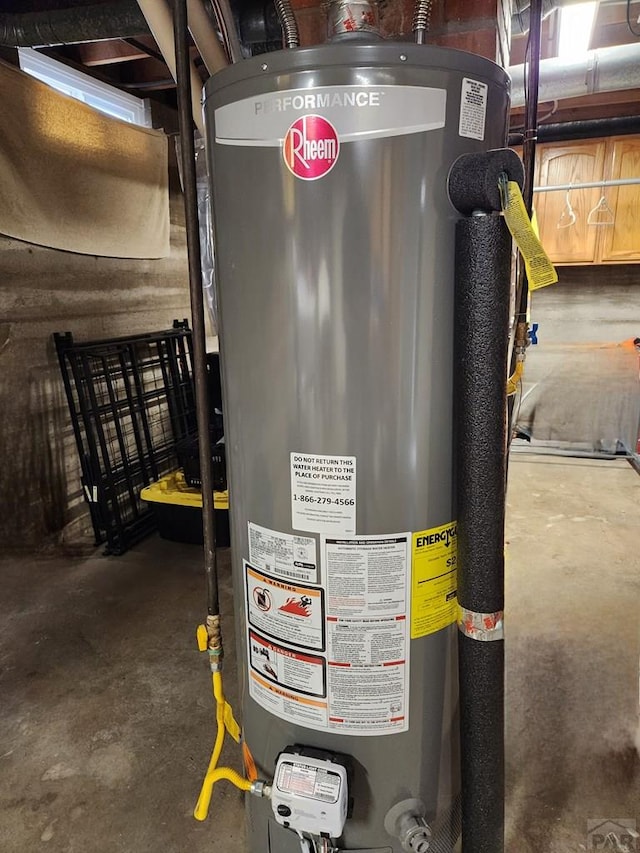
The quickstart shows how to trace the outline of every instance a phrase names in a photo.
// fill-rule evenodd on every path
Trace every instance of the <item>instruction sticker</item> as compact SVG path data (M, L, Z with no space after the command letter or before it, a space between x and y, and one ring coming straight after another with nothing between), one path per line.
M459 136L484 141L487 106L488 85L472 79L464 78L462 83L459 124Z
M285 582L245 561L248 626L249 694L260 706L281 719L319 731L366 736L398 733L408 730L410 637L409 633L410 569L412 534L406 533L353 538L321 538L322 588Z
M316 542L313 538L298 536L267 529L249 521L248 526L249 560L252 565L276 576L314 583L318 583L318 576L316 556Z
M327 584L328 612L335 616L366 617L407 614L407 544L410 540L410 533L394 536L360 537L356 539L323 539Z
M257 570L244 560L246 579L247 611L249 624L275 640L280 640L297 647L318 650L325 650L325 634L324 593L322 589L298 585L288 584Z
M526 209L519 185L513 181L507 181L505 186L501 184L502 206L505 220L511 234L524 260L528 282L530 290L538 289L558 282L558 277L555 267L547 255L535 231Z
M410 590L409 585L410 533L382 536L360 537L356 539L322 539L322 557L327 586L327 617L329 729L337 733L367 735L388 734L407 730L409 697L409 643L407 614Z
M289 649L272 642L250 629L248 646L249 654L249 663L252 670L274 684L284 689L294 690L303 695L326 698L326 666L324 657L312 655Z
M412 555L411 632L411 638L416 639L438 631L456 621L457 613L457 525L455 521L445 525L413 534Z
M257 673L254 669L249 668L249 694L260 706L277 717L314 730L326 730L328 716L326 700L303 695L298 692L283 688Z
M291 471L291 491L292 527L296 530L344 536L354 535L356 531L356 458L352 456L337 456L291 453L290 459Z

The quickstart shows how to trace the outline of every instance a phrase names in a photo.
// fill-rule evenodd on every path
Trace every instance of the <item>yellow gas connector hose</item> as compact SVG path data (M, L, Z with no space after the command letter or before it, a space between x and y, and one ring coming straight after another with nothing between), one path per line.
M194 810L194 816L198 821L203 821L207 818L214 786L219 780L226 780L230 782L242 791L250 791L252 787L252 782L244 778L233 769L224 767L218 769L217 765L221 755L226 731L229 722L226 718L227 705L224 695L222 676L222 672L218 669L212 672L213 693L216 706L216 718L217 728L213 751L209 763L197 803ZM204 650L203 636L200 627L198 633L198 639L199 649Z
M515 366L514 372L508 380L507 387L507 395L510 396L516 393L524 373L524 365L523 361L518 361Z
M230 782L242 791L246 792L250 791L252 784L249 780L244 778L234 770L230 768L223 767L212 770L208 770L204 780L198 801L194 810L194 817L200 821L204 821L207 817L214 785L221 780L226 780Z

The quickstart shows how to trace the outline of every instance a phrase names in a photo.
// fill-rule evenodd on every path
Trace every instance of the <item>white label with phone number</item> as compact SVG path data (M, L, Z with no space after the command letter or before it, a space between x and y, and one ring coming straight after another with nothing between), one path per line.
M295 453L291 453L291 490L292 526L294 530L344 536L356 535L356 456L337 456Z

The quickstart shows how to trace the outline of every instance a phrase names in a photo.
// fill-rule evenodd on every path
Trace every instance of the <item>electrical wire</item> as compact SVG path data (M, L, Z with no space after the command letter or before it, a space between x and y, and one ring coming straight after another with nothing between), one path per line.
M626 7L626 14L627 24L630 31L633 36L640 39L640 31L636 30L633 25L631 21L631 0L627 0Z
M315 843L312 848L312 840L305 837L301 831L295 830L300 840L300 845L302 853L318 853L315 849Z

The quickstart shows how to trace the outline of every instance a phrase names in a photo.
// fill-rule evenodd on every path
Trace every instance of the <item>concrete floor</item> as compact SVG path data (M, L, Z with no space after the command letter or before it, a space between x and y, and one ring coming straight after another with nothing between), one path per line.
M151 539L121 558L2 558L3 606L0 621L0 853L204 853L240 853L243 849L241 798L226 786L216 792L211 821L198 825L190 815L212 744L212 708L207 667L194 648L194 629L202 614L203 589L199 549ZM640 824L640 764L637 751L640 570L640 479L626 463L519 456L512 460L509 506L507 661L508 853L562 853L587 849L587 820L598 818L636 818ZM221 560L228 655L227 690L234 702L232 606L227 553ZM224 762L238 761L232 748Z

